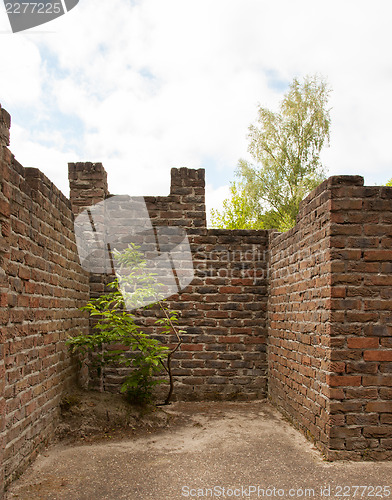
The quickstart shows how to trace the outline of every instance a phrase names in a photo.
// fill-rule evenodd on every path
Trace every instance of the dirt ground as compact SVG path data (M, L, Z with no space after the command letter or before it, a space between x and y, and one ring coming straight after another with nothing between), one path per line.
M85 396L78 395L63 403L63 421L59 428L58 436L61 440L44 451L22 477L11 485L5 499L38 500L180 500L184 498L243 498L249 500L264 498L392 498L392 462L379 463L369 462L327 462L304 436L295 429L266 401L212 403L174 403L170 406L147 410L135 407L130 409L117 396L92 394Z
M171 407L149 405L145 406L129 404L122 395L92 391L75 390L61 401L61 421L56 434L56 441L65 444L88 444L94 442L132 438L149 433L155 432L173 425L175 421L180 420L180 416L164 410Z

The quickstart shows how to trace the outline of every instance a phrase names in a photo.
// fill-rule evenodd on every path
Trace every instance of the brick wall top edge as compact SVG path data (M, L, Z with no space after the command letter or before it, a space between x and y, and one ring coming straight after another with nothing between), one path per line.
M276 245L280 243L284 240L288 238L292 238L297 231L298 229L298 221L297 224L292 228L284 232L280 232L276 230L270 230L269 233L269 244L272 245Z
M171 199L170 195L168 196L142 196L140 197L144 198L145 202L148 203L156 204L160 202L167 203L171 201Z
M291 244L297 237L301 238L304 219L309 216L309 213L317 211L319 219L321 214L327 210L325 203L329 197L327 192L322 192L317 196L308 199L305 205L300 204L300 209L295 226L284 232L280 232L276 230L270 230L269 237L270 245L276 246L282 244L286 239ZM311 203L317 200L313 207ZM308 224L306 221L305 226Z
M202 168L198 169L191 169L186 167L183 167L179 168L172 168L171 170L171 174L172 178L175 177L190 178L204 180L205 178L205 169Z
M5 123L4 124L7 128L11 128L11 116L8 112L8 111L1 107L1 103L0 105L0 119L1 123Z
M10 114L0 105L0 118L1 122L5 124L8 127L6 128L10 128L11 124L11 118Z
M98 180L96 176L101 177L103 182L107 184L107 173L102 163L100 162L92 163L94 162L78 162L72 163L68 163L68 177L70 181L73 181L87 178L91 175L95 174L94 179L96 181Z
M171 168L171 179L170 194L174 194L176 192L176 188L181 187L205 187L205 169L191 169L184 167L180 168Z
M69 170L85 170L100 171L104 170L103 164L100 162L69 162L68 164Z
M318 219L322 213L329 217L326 211L330 211L325 204L328 200L334 198L335 191L339 191L346 192L338 189L346 187L351 188L350 193L348 197L356 197L360 198L379 197L387 199L392 199L392 187L382 186L364 186L364 180L362 176L346 175L334 176L328 178L310 193L305 199L301 201L298 215L296 225L288 231L282 233L275 230L270 230L269 238L271 245L276 246L281 244L286 240L292 240L301 228L303 219L309 216L313 211L316 214ZM346 197L342 193L339 197Z
M11 118L9 113L3 108L2 108L0 104L0 145L7 146L9 146L10 142L10 134L9 130L11 125Z
M210 236L228 236L232 235L237 236L253 236L268 237L270 230L248 230L232 229L234 230L228 229L212 229L208 228L206 233Z
M364 184L364 179L362 176L352 175L342 175L338 176L332 176L328 178L324 181L318 186L305 198L300 202L299 208L299 212L297 218L297 224L302 217L306 205L307 205L322 193L325 191L330 190L334 187L351 186L355 186L362 187Z
M156 196L145 196L143 197L146 203L150 203L153 204L157 202L157 198L159 198ZM163 197L161 198L166 198L167 200L167 197Z
M12 169L19 175L23 177L30 189L36 189L36 183L38 180L38 186L41 184L47 186L56 198L57 198L66 205L67 208L71 209L71 204L69 200L53 183L53 182L48 179L49 178L37 168L23 167L13 156L12 161Z
M347 185L348 186L363 186L364 184L364 179L362 176L356 175L341 175L337 176L333 176L329 177L326 181L328 185L328 187L335 186Z
M14 156L12 156L12 167L14 171L18 174L23 177L25 177L25 168L16 160Z
M299 207L299 213L297 217L297 221L298 221L299 215L303 209L305 205L306 205L312 200L323 192L327 190L329 186L328 184L329 180L330 179L327 179L324 181L318 186L309 193L307 197L306 197L300 202Z
M58 198L71 210L71 202L53 182L42 172L37 168L25 168L26 180L28 183L29 179L36 179L38 178L41 183L46 185L54 195Z

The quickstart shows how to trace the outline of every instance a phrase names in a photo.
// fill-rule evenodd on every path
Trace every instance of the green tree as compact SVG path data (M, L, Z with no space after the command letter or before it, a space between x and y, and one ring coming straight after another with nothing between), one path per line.
M325 80L317 76L307 76L302 83L294 79L281 103L279 112L273 112L259 105L256 123L249 126L249 143L248 150L255 164L240 159L236 174L240 179L241 192L233 183L231 191L231 198L225 201L222 213L214 210L212 223L231 228L249 227L266 229L273 228L284 231L295 225L300 201L326 177L320 159L321 148L329 141L330 115L327 106L330 90Z
M97 320L91 332L67 339L67 343L71 351L83 354L91 352L95 363L99 368L109 365L131 367L130 371L121 387L121 392L125 392L130 400L140 402L151 402L154 385L161 383L165 380L159 377L164 370L169 378L169 390L164 404L169 404L173 392L174 384L171 366L171 357L179 349L182 342L180 335L185 332L176 328L178 312L169 310L166 304L161 298L161 284L156 282L155 274L147 270L146 261L136 245L132 244L122 252L114 251L113 256L119 266L117 276L108 286L109 292L96 298L91 298L82 309L88 311L91 317ZM144 332L130 312L144 305L146 301L159 304L162 316L154 321L160 330L160 334L174 334L176 339L174 346L170 348L164 345L157 339Z
M392 177L386 184L386 186L388 186L392 187Z
M213 209L211 211L211 225L216 228L237 229L258 229L262 228L262 220L259 219L253 203L244 190L242 184L233 182L230 187L230 198L225 199L223 203L223 213Z

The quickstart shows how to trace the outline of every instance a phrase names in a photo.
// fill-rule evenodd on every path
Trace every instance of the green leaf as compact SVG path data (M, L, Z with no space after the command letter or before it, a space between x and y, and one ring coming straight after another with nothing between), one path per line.
M255 164L243 160L239 161L237 171L239 182L232 182L230 189L230 197L223 202L223 211L211 210L212 226L217 228L240 229L266 229L273 228L284 231L295 225L301 200L325 179L324 168L320 160L320 151L329 142L330 110L327 106L330 90L325 80L317 76L306 76L302 84L295 78L291 84L281 103L280 111L275 113L261 106L258 107L258 116L255 124L250 125L248 137L249 141L248 150Z

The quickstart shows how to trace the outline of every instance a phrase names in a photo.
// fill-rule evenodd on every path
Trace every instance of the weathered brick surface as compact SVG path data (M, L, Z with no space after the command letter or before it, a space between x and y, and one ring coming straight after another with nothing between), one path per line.
M269 398L306 433L320 443L326 443L328 439L326 429L329 417L327 407L329 392L327 377L330 367L328 362L330 313L329 309L330 291L331 263L329 257L329 218L328 207L330 195L323 185L318 188L302 204L296 227L283 234L271 232L270 239L269 335L268 340L269 377L268 381Z
M267 381L267 364L266 355L267 333L266 319L267 307L267 255L268 233L263 231L204 230L198 234L189 234L196 278L182 292L167 299L171 309L180 311L179 328L184 329L183 342L180 350L173 358L173 373L176 378L175 397L182 400L194 400L251 399L265 397ZM147 310L142 322L151 333L160 334L148 325L151 318L151 311ZM114 390L118 381L112 376L106 380L107 388Z
M282 235L271 235L270 250L271 255L269 313L269 393L272 400L302 429L313 438L329 458L374 459L391 459L392 452L388 438L392 430L390 399L392 347L391 338L391 257L392 187L363 187L363 178L356 176L330 177L303 201L296 228ZM309 364L310 370L303 370Z
M73 213L75 217L86 208L90 207L105 200L109 195L107 178L107 174L102 163L81 162L75 163L68 163L68 174L70 189L70 200ZM107 275L88 273L89 279L89 297L97 297L105 291L108 280ZM83 385L90 385L90 387L99 390L103 390L103 374L98 374L90 369L90 359L86 357L84 367L87 372L84 377ZM93 328L94 322L89 318L89 329Z
M204 170L172 169L171 191L168 196L144 198L154 227L171 226L186 229L191 247L195 277L191 284L168 299L171 308L180 310L179 327L186 331L183 344L173 359L177 399L247 399L263 397L268 389L270 399L331 459L392 459L392 187L363 187L363 178L356 176L331 177L310 194L302 203L295 228L283 234L272 231L206 230ZM66 199L38 169L23 168L8 150L10 119L8 113L0 108L0 485L19 472L35 455L41 444L51 436L56 422L61 393L78 376L64 343L67 336L92 327L79 309L89 298L103 292L111 276L101 274L88 274L80 268L72 221L83 209L109 198L106 172L100 163L69 163L70 200ZM98 378L90 373L89 385L102 390L117 391L125 374L120 370L108 369ZM140 311L138 320L145 329L168 343L175 339L161 336L153 325L158 310Z
M177 226L185 229L194 228L206 228L205 191L205 173L204 169L200 169L196 170L184 168L173 168L171 171L171 187L169 196L165 197L156 197L148 196L144 198L151 218L154 226Z
M76 364L71 362L65 343L67 336L88 328L88 319L78 309L87 299L89 294L88 277L79 264L73 229L73 216L70 202L39 170L22 167L13 157L3 141L0 152L1 185L0 198L1 243L0 250L1 271L0 276L0 324L1 328L0 357L0 470L6 483L20 472L34 457L42 444L51 437L58 417L59 402L65 390L76 378ZM0 129L0 139L5 135Z
M8 264L10 251L9 246L10 220L10 205L9 194L10 192L8 182L9 177L8 172L8 165L10 161L10 155L6 146L9 144L9 133L10 121L8 113L0 107L0 498L2 498L3 488L5 481L5 472L4 465L5 459L6 431L6 411L5 388L6 377L5 370L5 351L4 347L5 339L5 328L8 322L9 313L8 308L8 281L5 269Z
M1 147L5 146L9 146L10 140L10 131L9 133L11 122L11 118L8 112L0 106L0 141Z
M245 399L265 396L266 390L266 346L267 338L266 321L267 299L267 255L268 233L264 231L231 231L206 229L204 169L194 170L182 168L171 170L171 190L168 196L144 197L153 227L167 226L183 228L187 231L192 252L195 278L188 287L169 299L170 308L180 311L179 329L187 330L180 350L173 359L173 373L176 378L175 396L180 399L216 399L239 398ZM94 177L90 177L94 167L90 164L71 164L69 172L71 195L75 213L79 213L82 206L88 206L97 202L84 186L90 186L91 193L97 193L96 182L107 189L106 176L101 168L94 170ZM95 370L91 374L90 387L117 392L126 372L110 368L102 370L99 380L95 375ZM139 323L148 331L159 336L159 331L151 326L160 309L149 309L140 314ZM90 278L91 296L104 292L109 276L92 274ZM81 185L83 189L82 202L78 201ZM100 201L111 196L103 191ZM166 343L175 339L159 337ZM97 172L102 172L101 180Z
M191 245L196 276L187 289L169 299L170 306L181 311L179 327L186 330L184 343L174 359L177 397L183 399L251 398L264 396L266 388L266 348L268 344L269 396L330 458L388 458L388 425L392 359L390 274L391 268L391 189L364 187L362 178L357 176L331 177L310 194L302 203L296 227L284 234L274 232L210 230L205 229L204 172L173 168L171 194L167 197L147 197L146 201L154 226L178 226L186 229ZM125 373L111 368L102 374L100 388L117 391ZM160 335L152 326L157 311L147 310L140 315L140 324L156 335ZM94 276L91 286L92 294L101 293L105 287L105 279ZM96 179L100 186L107 181ZM160 337L164 342L173 340Z
M391 441L387 439L392 433L392 422L384 419L392 414L390 395L387 388L390 380L392 353L391 335L392 307L391 297L392 283L391 267L392 253L391 223L392 219L392 187L363 187L363 179L357 177L357 181L346 187L331 183L329 188L331 195L330 208L330 243L332 263L338 265L337 271L331 278L331 291L340 289L340 298L331 300L331 313L338 321L331 322L330 334L336 348L330 351L330 360L338 360L342 365L341 373L342 381L340 394L328 403L330 414L339 413L344 419L339 427L341 438L345 440L346 450L345 456L355 459L390 459L392 455ZM335 404L339 401L354 401L358 404L353 407L342 406L337 410ZM350 442L348 432L357 433L357 441ZM330 446L329 455L333 458L340 455Z
M101 163L82 162L68 163L68 173L70 188L70 199L73 212L76 216L85 208L93 205L102 201L107 197L108 193L107 174Z

